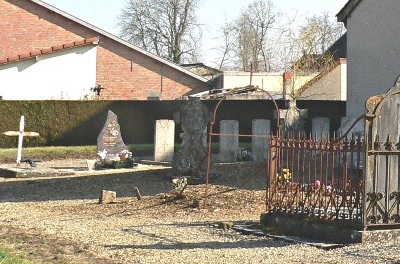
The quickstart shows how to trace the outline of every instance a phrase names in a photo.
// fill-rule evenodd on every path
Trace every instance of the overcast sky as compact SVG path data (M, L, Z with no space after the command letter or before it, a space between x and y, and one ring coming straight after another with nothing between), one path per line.
M42 0L49 4L81 19L115 35L119 34L116 24L116 18L128 0ZM212 48L216 46L216 41L217 31L227 19L231 20L239 14L241 9L245 8L252 0L200 0L198 14L199 22L204 25L203 32L203 54L206 54L203 61L209 65L213 59ZM335 16L341 9L346 4L347 0L272 0L276 9L284 13L297 14L296 17L300 20L305 17L309 17L313 15L318 15L325 11Z

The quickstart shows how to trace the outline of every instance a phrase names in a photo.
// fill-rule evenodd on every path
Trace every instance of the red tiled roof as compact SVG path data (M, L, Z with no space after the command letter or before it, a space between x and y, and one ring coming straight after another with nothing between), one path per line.
M0 58L0 64L4 64L20 60L31 58L42 54L46 54L66 49L89 44L98 44L100 38L96 37L91 37L93 38L88 38L72 42L54 46L49 48L44 48L39 50L35 50L30 52L24 53L17 55L9 56L5 58Z

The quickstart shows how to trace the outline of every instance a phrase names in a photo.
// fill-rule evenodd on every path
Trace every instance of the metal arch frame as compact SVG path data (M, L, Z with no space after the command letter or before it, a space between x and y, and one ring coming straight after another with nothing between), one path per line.
M210 172L211 164L211 154L212 136L229 136L250 137L264 137L266 136L254 135L231 134L222 134L213 132L213 127L216 121L216 116L219 108L221 104L226 98L226 97L230 95L235 94L235 92L239 90L243 90L243 88L235 88L221 98L217 104L214 110L212 121L210 123L210 128L208 144L207 161L207 166L205 184L205 192L204 207L206 207L208 195L209 176ZM277 115L277 125L278 135L280 132L280 115L278 106L275 100L271 94L267 91L257 87L251 85L244 87L254 90L262 92L268 95L269 98L273 101Z

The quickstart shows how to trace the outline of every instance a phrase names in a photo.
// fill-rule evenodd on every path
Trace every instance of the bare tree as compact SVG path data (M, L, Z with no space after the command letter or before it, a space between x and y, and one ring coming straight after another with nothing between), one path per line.
M337 23L333 21L331 16L326 11L319 16L314 16L306 19L306 23L300 27L298 41L301 48L303 54L323 54L343 33L344 29L342 25Z
M198 54L198 44L201 37L201 30L196 18L195 13L197 6L199 0L129 0L126 6L118 17L118 25L120 28L120 37L148 51L170 60L178 64L184 61L193 62Z
M216 49L219 55L217 66L219 70L231 70L235 69L234 64L234 50L237 40L237 33L234 26L232 22L226 22L220 29L221 35L217 40L220 44Z
M253 70L258 71L270 71L271 67L270 60L271 52L268 47L269 33L279 14L274 11L273 3L269 0L254 0L241 13L239 17L231 22L226 24L221 30L222 35L225 37L225 46L221 50L223 54L220 65L224 65L224 62L230 58L237 58L234 62L233 68L240 70L246 71L250 70L250 65L253 65Z
M329 47L343 34L344 30L343 25L337 23L332 19L334 17L325 12L320 15L307 18L304 23L299 26L295 23L297 17L287 17L287 21L280 26L280 32L275 41L274 51L277 56L276 60L280 70L286 71L290 71L292 74L289 97L293 99L300 97L304 89L297 89L304 85L311 78L335 64L333 53L328 51Z

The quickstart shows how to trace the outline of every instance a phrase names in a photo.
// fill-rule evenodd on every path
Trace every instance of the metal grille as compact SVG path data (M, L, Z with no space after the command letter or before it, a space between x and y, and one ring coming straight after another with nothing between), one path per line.
M344 221L362 226L362 162L363 142L358 138L347 139L349 138L327 140L322 138L318 140L314 135L307 136L303 133L289 135L284 137L280 135L271 137L269 159L269 182L267 190L267 210L271 212L283 212L297 215L301 217L313 217L328 220Z
M366 106L369 111L366 115L365 130L367 131L366 136L366 153L365 182L364 186L365 190L365 209L364 223L365 229L396 228L400 228L400 182L399 178L400 172L400 95L400 83L398 80L395 86L390 89L385 95L374 96L367 100Z

